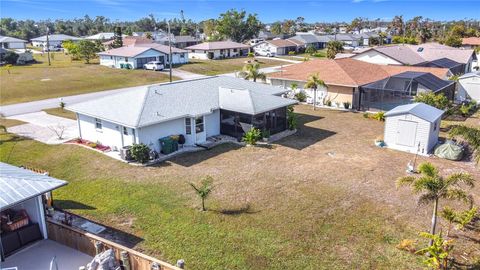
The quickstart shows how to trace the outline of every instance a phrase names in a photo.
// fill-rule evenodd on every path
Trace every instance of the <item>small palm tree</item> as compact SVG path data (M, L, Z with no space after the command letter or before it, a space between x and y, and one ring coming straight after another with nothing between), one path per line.
M309 88L313 90L314 94L313 108L315 111L316 107L316 93L318 88L321 87L327 88L328 87L323 80L320 79L318 73L314 74L310 74L306 83L304 86L305 88Z
M200 184L200 186L196 186L192 183L190 183L191 187L195 190L196 194L201 198L202 204L202 211L206 211L205 202L205 201L213 189L212 183L214 179L210 176L206 176L208 177L203 178Z
M257 62L250 62L246 64L245 65L240 73L239 72L240 77L244 78L246 80L253 80L255 83L257 79L261 79L263 81L267 80L266 79L266 74L260 71L260 64Z
M430 245L416 252L416 254L427 255L428 253L428 258L422 262L425 264L425 265L433 269L448 269L448 264L450 252L454 249L453 240L446 240L442 237L442 233L436 234L432 234L423 232L419 235L425 238L430 239Z
M440 175L438 169L430 163L426 162L418 165L418 170L421 175L420 177L408 176L402 177L397 180L397 187L402 186L410 186L414 194L421 194L418 202L421 204L433 203L433 210L430 234L435 235L437 221L438 203L440 199L461 200L468 202L471 202L471 198L463 188L463 186L474 187L474 179L470 174L464 173L453 173L445 178Z

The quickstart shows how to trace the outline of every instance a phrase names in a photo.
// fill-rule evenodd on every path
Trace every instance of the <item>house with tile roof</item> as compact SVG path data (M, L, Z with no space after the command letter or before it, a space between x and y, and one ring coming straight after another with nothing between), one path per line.
M212 42L206 42L184 48L189 51L189 58L202 59L206 60L209 59L219 59L247 56L251 46L231 41L216 41Z
M411 101L416 94L418 89L425 89L437 92L443 91L451 97L454 89L454 82L448 82L443 84L449 75L449 70L444 68L390 65L379 65L353 59L347 58L343 59L331 60L318 59L283 67L281 71L268 74L267 79L273 86L280 86L284 88L290 88L292 83L297 84L300 91L305 91L307 95L312 96L309 89L302 89L310 74L318 74L319 78L329 86L325 89L318 89L316 102L320 104L328 100L341 107L343 103L347 102L351 104L354 109L361 110L373 110L388 107L383 105L392 105L401 102L407 103ZM428 89L429 85L423 88L423 84L411 83L413 79L401 78L398 75L406 72L417 72L422 74L427 73L433 75L428 77L444 87L432 89ZM381 97L386 96L391 93L393 97L401 97L400 101L394 98L390 102L385 99L378 98L379 103L374 103L375 97ZM373 93L370 87L368 97L363 86L378 82L378 86ZM393 84L387 84L389 80L397 82Z
M469 37L467 38L462 38L462 47L466 49L474 49L480 47L480 37Z
M241 79L224 76L220 76L148 86L98 99L72 105L66 108L77 114L80 138L110 146L114 150L137 143L143 143L157 151L161 151L159 139L170 135L184 135L186 144L191 146L203 143L210 137L222 134L240 138L253 127L269 131L271 135L287 130L287 106L295 104L295 100L279 97L284 93L285 89L264 84L260 84Z

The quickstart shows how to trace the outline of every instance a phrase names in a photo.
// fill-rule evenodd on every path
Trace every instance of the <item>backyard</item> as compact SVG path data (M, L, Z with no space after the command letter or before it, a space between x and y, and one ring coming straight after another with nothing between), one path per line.
M30 101L99 91L168 81L168 76L157 72L138 70L128 70L114 69L99 65L97 59L90 64L86 64L82 61L71 61L69 56L62 53L52 53L51 66L48 66L47 54L34 53L34 58L39 62L23 66L14 66L9 69L3 68L0 69L0 104L3 105Z
M189 59L189 63L178 67L178 69L198 74L209 75L208 76L241 71L246 61L252 60L249 58L230 58L232 59L211 60ZM261 68L276 66L284 65L289 63L280 60L270 59L262 59L258 59Z
M326 110L312 111L311 107L300 105L294 108L299 115L299 132L268 147L241 147L234 145L222 145L208 151L186 154L154 167L136 167L112 159L96 152L73 145L51 146L6 134L1 135L0 158L2 162L48 170L52 176L70 181L68 185L54 192L55 205L137 236L130 246L173 263L178 259L185 259L187 269L422 269L421 257L397 249L396 245L404 238L419 239L418 232L428 230L432 206L417 205L416 199L408 189L396 189L394 180L405 174L406 164L415 157L410 154L374 147L373 140L383 133L383 123L363 117L361 113ZM214 178L214 190L207 202L208 212L199 211L199 200L188 183L197 183L208 174ZM428 160L439 167L442 173L464 170L480 180L480 171L471 162L454 162L433 158ZM456 252L470 258L480 258L477 235L466 237L460 235L456 240ZM480 182L472 192L476 201L480 201ZM417 163L427 159L420 157Z

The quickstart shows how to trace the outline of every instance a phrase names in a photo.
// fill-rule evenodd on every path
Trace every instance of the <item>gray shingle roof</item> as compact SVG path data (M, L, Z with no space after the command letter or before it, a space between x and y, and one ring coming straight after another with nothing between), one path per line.
M40 174L24 169L1 162L0 163L0 211L4 210L14 205L26 200L40 195L67 184L68 182Z
M386 117L405 114L411 114L430 122L433 122L443 115L444 111L438 109L429 105L422 103L414 103L410 104L398 106L391 110L385 113Z
M113 95L86 102L75 104L68 107L69 110L133 128L146 126L187 116L195 116L207 114L216 109L222 108L231 110L238 109L247 110L242 112L255 114L255 113L296 103L295 101L285 99L275 96L286 92L282 88L256 83L241 79L223 76L192 80L156 85ZM235 89L243 94L229 95L235 102L242 103L235 98L248 96L250 98L241 100L251 100L253 105L238 104L233 107L227 108L225 104L220 103L219 98L220 88Z

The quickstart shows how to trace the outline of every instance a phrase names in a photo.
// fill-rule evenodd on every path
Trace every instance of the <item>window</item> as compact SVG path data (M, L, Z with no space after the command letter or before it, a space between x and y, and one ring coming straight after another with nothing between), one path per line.
M110 59L113 59L113 56L110 56Z
M186 134L189 135L191 134L191 118L185 118L185 126Z
M126 56L125 58L125 62L128 62L128 58Z
M196 133L200 133L204 131L204 121L203 116L199 116L201 117L196 117L195 120Z
M195 50L192 50L192 53L195 53Z
M185 54L181 53L180 56L180 58L185 58Z
M102 127L102 121L99 119L95 118L95 123L96 129L100 129L101 131Z
M123 127L123 134L125 135L129 135L128 132L128 128L127 127Z
M234 47L233 52L238 52L238 50L239 49L235 48Z
M221 53L223 56L224 52L224 49L221 49L220 51L220 55Z

